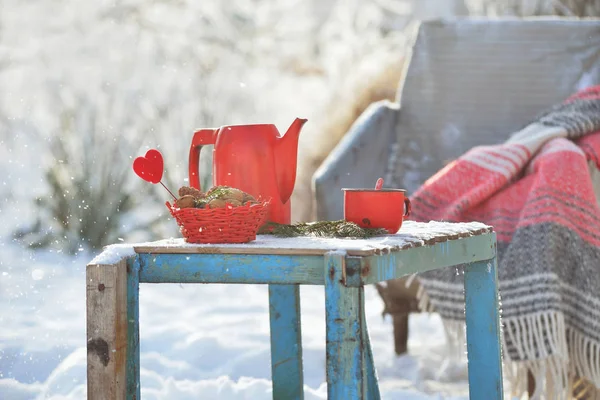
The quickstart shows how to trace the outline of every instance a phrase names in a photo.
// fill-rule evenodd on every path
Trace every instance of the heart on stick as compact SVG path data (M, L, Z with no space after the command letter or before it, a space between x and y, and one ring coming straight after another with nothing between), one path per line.
M163 173L163 158L160 152L155 149L150 149L144 156L134 159L133 168L136 174L143 179L154 184L158 183L161 181Z

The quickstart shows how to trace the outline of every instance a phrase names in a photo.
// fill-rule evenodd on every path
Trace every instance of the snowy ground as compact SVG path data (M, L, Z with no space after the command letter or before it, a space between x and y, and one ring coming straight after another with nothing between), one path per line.
M267 287L260 285L145 285L141 286L140 313L142 398L147 399L270 399L270 367ZM32 252L2 241L2 256L0 270L0 399L82 399L86 397L85 300L85 263L91 260L89 253L71 257L49 252ZM384 399L467 399L466 363L449 361L446 356L441 322L436 315L416 315L411 318L410 355L398 358L393 355L391 323L380 318L381 302L373 287L366 290L367 315L374 355ZM301 292L305 387L306 399L320 399L326 396L324 364L324 295L321 287L303 287Z

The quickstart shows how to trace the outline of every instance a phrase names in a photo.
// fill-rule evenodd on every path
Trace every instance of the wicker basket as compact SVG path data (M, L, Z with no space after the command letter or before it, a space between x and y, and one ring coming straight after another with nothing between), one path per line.
M209 209L205 208L185 208L181 209L173 206L167 201L166 204L171 214L176 220L187 243L245 243L256 239L257 230L264 224L267 215L269 201L256 204L248 204L235 207L229 204L222 208Z

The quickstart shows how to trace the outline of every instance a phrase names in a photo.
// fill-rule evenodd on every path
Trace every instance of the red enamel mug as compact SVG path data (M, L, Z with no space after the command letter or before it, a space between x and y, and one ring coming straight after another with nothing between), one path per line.
M382 228L387 230L391 234L397 233L400 229L404 219L410 215L411 209L410 201L404 189L344 189L344 218L346 221L353 222L364 228Z

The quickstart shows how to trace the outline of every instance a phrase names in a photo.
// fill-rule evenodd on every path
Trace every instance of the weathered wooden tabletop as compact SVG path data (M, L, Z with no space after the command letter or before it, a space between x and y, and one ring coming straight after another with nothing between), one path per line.
M348 258L346 269L354 277L346 283L351 286L360 286L439 268L490 259L495 256L495 235L492 227L478 222L460 223L431 222L426 223L405 221L399 233L363 239L308 237L279 238L271 235L258 235L256 240L245 244L188 244L181 238L134 244L117 244L106 247L89 265L108 265L117 263L124 258L136 256L140 263L140 282L221 283L287 283L324 285L323 257L330 252L341 252Z
M461 238L479 235L492 232L493 228L479 222L459 223L452 223L436 222L422 223L411 221L405 221L398 234L392 235L377 236L369 239L358 239L307 237L280 238L269 235L258 235L256 240L245 244L190 244L181 239L167 239L154 242L132 245L136 253L187 254L249 254L322 255L331 251L343 251L350 256L368 256L388 253L410 248L419 247Z

